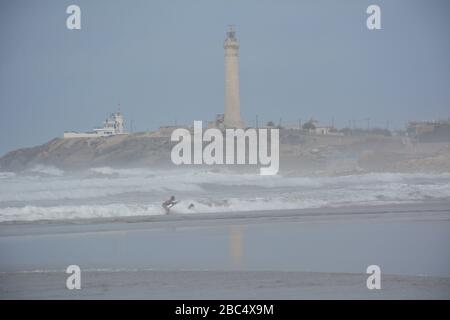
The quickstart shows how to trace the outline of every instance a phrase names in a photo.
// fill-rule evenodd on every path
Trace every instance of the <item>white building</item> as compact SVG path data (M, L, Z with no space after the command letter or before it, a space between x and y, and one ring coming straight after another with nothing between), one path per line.
M332 127L328 126L322 126L318 125L320 126L316 126L313 130L314 133L318 135L328 135L332 129Z
M64 132L64 138L90 138L110 136L115 135L122 134L126 134L123 127L124 123L124 118L120 112L117 112L110 115L110 117L106 119L104 123L102 128L96 128L91 132L80 133L71 131L72 132Z

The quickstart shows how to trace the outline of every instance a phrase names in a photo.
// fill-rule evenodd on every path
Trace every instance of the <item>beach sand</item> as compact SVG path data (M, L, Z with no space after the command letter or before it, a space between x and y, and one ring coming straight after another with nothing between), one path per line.
M366 284L367 274L323 273L268 271L153 271L149 270L129 271L83 271L81 290L69 290L65 288L66 275L62 272L30 273L9 273L0 275L2 286L0 298L5 299L450 299L450 278L387 275L382 277L382 288L378 290L368 290Z
M0 225L0 299L6 299L221 299L450 299L450 253L447 246L450 241L450 204L446 200L402 205L360 206L316 209L157 216L113 219L41 222ZM81 267L81 290L66 290L66 267L73 264ZM368 290L366 268L374 264L381 266L381 290Z

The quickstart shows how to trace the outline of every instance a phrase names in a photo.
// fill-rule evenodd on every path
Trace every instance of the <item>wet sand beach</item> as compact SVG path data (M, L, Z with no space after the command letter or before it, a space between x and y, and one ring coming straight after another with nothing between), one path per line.
M0 224L0 295L2 299L16 298L97 299L107 298L142 299L191 299L239 299L256 298L267 299L352 298L385 299L450 298L450 254L446 245L450 240L450 206L448 200L412 204L250 212L240 212L124 218L111 220L83 220ZM374 264L379 265L382 273L381 290L368 290L366 286L366 267ZM66 290L66 267L73 264L81 267L81 290Z

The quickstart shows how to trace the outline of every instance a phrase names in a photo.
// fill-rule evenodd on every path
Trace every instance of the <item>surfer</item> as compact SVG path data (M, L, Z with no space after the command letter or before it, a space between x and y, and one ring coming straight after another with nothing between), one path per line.
M174 206L174 205L178 203L178 201L176 201L174 196L171 196L169 199L164 202L163 202L162 206L165 210L165 211L167 215L170 211L170 208Z

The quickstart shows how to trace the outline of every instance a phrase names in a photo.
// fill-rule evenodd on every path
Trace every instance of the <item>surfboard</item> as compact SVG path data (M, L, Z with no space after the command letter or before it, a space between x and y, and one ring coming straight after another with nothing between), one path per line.
M179 201L175 201L171 203L172 204L167 205L167 208L171 208L177 204L178 202L179 204Z

